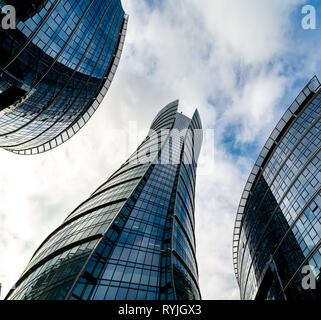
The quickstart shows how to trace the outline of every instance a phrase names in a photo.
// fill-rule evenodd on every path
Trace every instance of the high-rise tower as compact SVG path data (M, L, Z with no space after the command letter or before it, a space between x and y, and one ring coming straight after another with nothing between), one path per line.
M277 125L264 147L251 173L242 196L237 215L235 224L233 250L234 266L236 275L240 289L242 299L320 299L321 287L321 277L320 273L321 263L321 133L321 86L319 81L315 76L300 93Z
M63 143L75 134L89 119L98 107L110 86L118 65L123 47L127 24L127 17L124 12L120 0L0 0L0 11L6 5L14 5L17 17L16 29L0 31L0 147L19 154L35 154L47 151Z
M163 108L153 122L147 137L140 145L135 153L102 185L85 201L73 211L57 229L49 235L36 251L16 285L8 294L7 299L68 299L91 300L135 299L146 300L201 299L198 284L198 272L195 251L195 225L194 221L196 168L203 136L200 118L197 110L191 119L177 112L178 100Z

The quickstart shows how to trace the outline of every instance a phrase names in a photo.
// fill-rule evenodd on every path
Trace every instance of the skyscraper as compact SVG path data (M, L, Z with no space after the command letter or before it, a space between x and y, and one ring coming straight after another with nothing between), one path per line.
M234 267L239 286L242 299L286 299L290 300L301 299L313 299L320 298L321 238L321 122L321 86L319 81L315 76L300 93L279 122L264 147L250 175L241 199L235 223L233 249Z
M0 0L0 11L6 5L12 5L16 8L17 18L16 30L0 30L0 147L19 154L35 154L47 151L63 143L75 134L89 119L98 107L110 86L118 65L123 47L128 19L123 10L120 0Z
M201 121L197 110L191 119L177 112L178 101L175 101L160 111L153 122L148 135L135 152L115 173L86 200L75 209L54 232L50 234L37 250L13 290L9 292L7 299L38 299L121 300L148 300L201 299L198 284L198 272L195 251L195 219L194 215L195 201L195 185L197 162L203 137Z

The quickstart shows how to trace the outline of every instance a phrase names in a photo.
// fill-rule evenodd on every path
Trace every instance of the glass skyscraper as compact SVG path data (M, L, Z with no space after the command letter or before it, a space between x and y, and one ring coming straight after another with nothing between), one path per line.
M110 86L118 65L123 47L128 19L123 10L121 0L0 0L0 11L6 5L12 5L16 8L17 18L16 30L0 30L0 147L19 154L35 154L47 151L63 143L75 134L89 119L98 107Z
M242 299L273 300L285 300L320 299L321 263L321 115L321 87L319 81L315 76L300 93L279 122L266 143L251 173L243 193L238 210L235 224L233 249L234 267ZM304 286L306 276L311 286Z
M195 253L195 186L197 162L203 138L201 121L197 110L191 119L177 112L179 101L175 101L160 111L153 122L147 136L132 156L101 186L85 201L74 210L55 231L50 234L36 251L14 288L7 294L7 299L128 300L197 300L201 298L198 283L198 271Z

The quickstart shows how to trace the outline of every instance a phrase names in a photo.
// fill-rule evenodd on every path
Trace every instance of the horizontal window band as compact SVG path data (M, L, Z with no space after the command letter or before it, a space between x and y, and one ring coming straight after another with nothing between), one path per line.
M32 257L33 259L36 254L50 238L63 229L68 225L82 217L83 217L91 213L103 208L119 203L124 202L128 201L127 200L126 198L122 198L122 199L117 200L98 206L90 209L68 220L67 220L70 215L66 218L63 224L61 225L50 234L42 243L35 252L33 256Z
M96 190L97 191L94 191L98 193L94 193L88 198L84 201L75 209L69 214L65 220L65 221L71 216L79 209L85 204L96 197L96 196L100 195L105 192L112 189L127 183L131 183L130 182L142 179L142 176L138 177L129 179L118 183L105 189L101 190L102 191L97 192L103 185ZM114 200L114 201L118 202L120 200ZM113 202L108 202L110 203L114 202L112 201Z
M190 269L185 262L175 250L173 248L172 253L179 261L183 266L188 273L191 277L193 279L194 283L195 284L197 289L198 289L198 291L200 296L200 292L198 286L198 282L194 275Z
M116 184L111 185L101 190L96 193L94 192L84 203L107 191L112 190L112 189L120 186L124 184L132 182L138 180L142 179L143 176L140 175L140 176L128 179L128 180L121 181L116 183ZM105 183L108 184L108 183L109 182ZM101 186L102 187L105 185Z
M160 123L164 122L164 120L168 120L170 117L174 117L176 114L177 110L177 106L174 106L169 109L165 111L165 112L158 116L152 124L151 127L151 129L153 129L159 126Z
M61 248L54 252L49 255L37 263L25 272L19 279L16 284L16 287L20 285L23 281L37 269L42 265L47 262L66 251L73 248L92 241L97 240L103 237L103 236L104 235L100 234L99 235L95 235L78 241Z
M114 178L118 177L123 174L130 171L143 166L146 164L137 164L139 165L132 166L128 168L125 170L122 171L120 170L126 167L126 165L122 166L108 179L106 183L108 183L108 182L113 180ZM97 188L95 192L100 188L104 185L102 185L98 188ZM128 164L127 162L126 164Z

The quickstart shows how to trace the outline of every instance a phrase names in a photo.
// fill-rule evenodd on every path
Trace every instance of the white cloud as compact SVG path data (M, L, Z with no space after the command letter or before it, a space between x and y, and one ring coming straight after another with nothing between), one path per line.
M287 36L290 25L290 14L301 1L291 0L237 0L163 0L155 10L142 1L123 0L125 9L130 15L126 45L116 77L106 98L90 122L71 140L58 148L46 154L32 157L22 157L1 151L0 186L1 195L0 214L1 229L0 236L0 280L3 284L3 294L16 281L34 251L44 238L58 225L68 213L82 201L119 166L136 146L127 147L118 132L134 121L147 129L154 117L161 107L176 99L180 98L180 109L190 117L195 108L199 109L204 126L216 129L215 154L214 159L205 152L210 145L204 146L200 161L204 164L200 169L197 181L196 216L197 250L201 290L204 299L238 299L238 291L232 267L231 248L234 219L239 199L253 160L252 154L243 157L229 154L222 142L229 127L236 126L236 141L240 144L263 141L281 113L278 102L292 81L283 73L284 63L280 58L291 48L291 41Z
M297 0L288 0L282 1L276 0L264 1L248 0L236 1L232 0L216 1L207 0L200 2L196 0L190 0L203 14L205 28L215 41L216 45L225 49L225 51L230 53L230 57L240 61L245 64L262 63L269 61L285 49L288 44L287 38L288 26L290 10L296 8L301 1Z
M258 74L248 76L247 80L242 88L236 89L231 97L232 97L232 104L225 112L225 116L226 126L233 124L238 124L240 129L239 134L236 140L240 143L253 142L262 132L265 139L266 133L270 133L268 129L275 124L275 116L277 112L278 103L282 97L288 85L288 79L275 69L267 71L262 69Z

